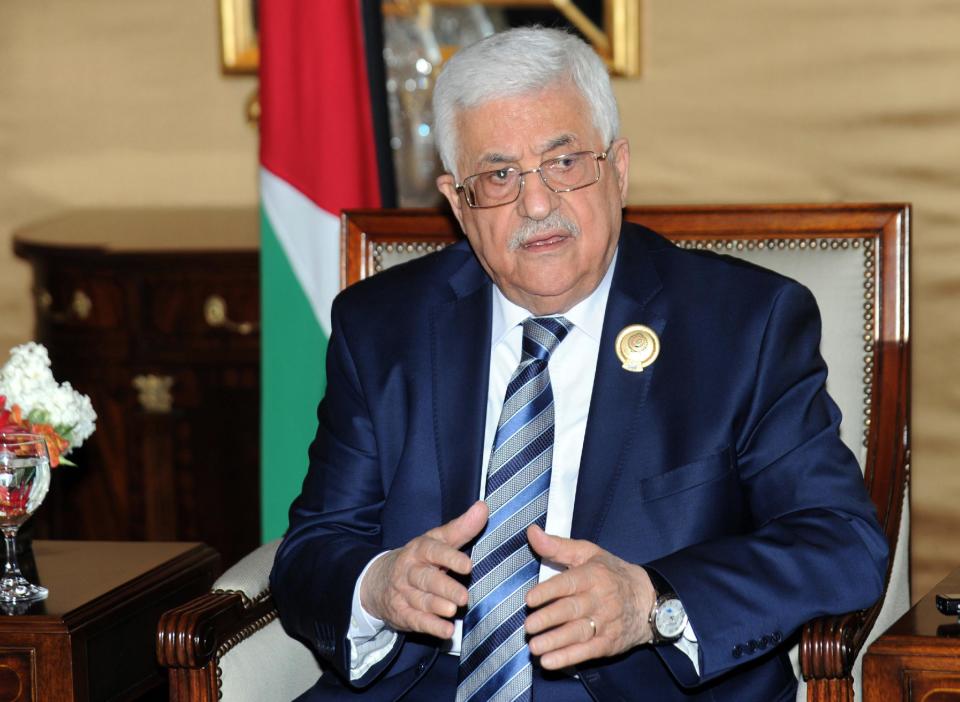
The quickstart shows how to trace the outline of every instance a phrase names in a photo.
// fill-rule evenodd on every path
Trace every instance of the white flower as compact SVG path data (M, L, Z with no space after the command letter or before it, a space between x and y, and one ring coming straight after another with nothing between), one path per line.
M14 404L19 405L24 417L31 421L51 424L56 432L70 444L68 451L81 445L94 432L96 415L89 397L73 389L69 382L58 384L52 374L48 352L45 346L32 342L12 348L9 361L0 369L0 395L6 396L8 408Z

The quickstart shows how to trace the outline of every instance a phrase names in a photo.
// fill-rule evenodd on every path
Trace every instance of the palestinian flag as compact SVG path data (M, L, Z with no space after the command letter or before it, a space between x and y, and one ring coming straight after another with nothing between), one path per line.
M325 351L330 329L330 305L339 288L339 215L342 209L391 205L394 198L388 141L379 0L271 0L260 3L260 130L262 377L261 467L262 535L265 541L281 535L286 528L288 505L299 492L307 464L307 448L316 430L316 406L323 393Z

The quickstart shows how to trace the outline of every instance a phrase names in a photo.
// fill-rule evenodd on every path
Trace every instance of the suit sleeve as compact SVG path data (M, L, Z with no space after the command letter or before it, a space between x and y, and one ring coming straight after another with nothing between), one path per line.
M759 349L751 395L735 433L737 466L751 531L687 547L646 565L660 573L679 594L699 639L701 676L696 678L689 663L666 646L657 649L678 680L689 686L706 681L764 654L814 617L857 610L871 605L882 594L888 551L856 459L839 438L840 412L825 390L826 369L819 352L820 318L813 297L805 288L792 284L783 288L772 304Z
M385 497L379 467L375 433L343 325L342 299L333 302L332 329L326 357L327 388L318 410L318 430L309 450L309 468L299 497L290 505L289 528L278 551L271 576L271 588L283 624L288 633L305 642L345 680L360 688L373 680L394 657L404 636L400 635L392 651L357 680L350 680L350 648L348 636L354 587L364 567L382 550L380 516Z

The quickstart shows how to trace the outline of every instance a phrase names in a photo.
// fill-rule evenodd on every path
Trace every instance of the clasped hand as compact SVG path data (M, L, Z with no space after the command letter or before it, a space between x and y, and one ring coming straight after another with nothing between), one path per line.
M530 548L543 559L567 569L534 587L525 598L531 611L525 622L531 652L545 669L559 669L593 659L615 655L652 640L648 618L656 593L644 568L622 560L590 542L551 536L535 525L527 531ZM468 575L471 569L470 557L459 550L482 532L488 517L487 505L480 500L459 517L420 536L375 561L361 583L361 603L366 610L396 630L425 633L442 639L450 638L455 630L451 619L468 601L468 590L449 573Z

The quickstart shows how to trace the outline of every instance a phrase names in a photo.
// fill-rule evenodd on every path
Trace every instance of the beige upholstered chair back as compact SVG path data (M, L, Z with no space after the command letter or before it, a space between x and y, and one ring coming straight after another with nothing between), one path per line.
M909 608L908 553L909 516L906 471L909 385L908 282L909 207L904 205L840 205L828 206L684 207L629 207L624 214L628 220L646 225L686 248L703 248L738 257L779 272L807 285L817 299L823 322L822 353L829 367L828 389L842 411L841 437L858 458L894 554L886 595L881 606L864 616L858 627L846 626L842 636L826 635L822 622L809 624L804 634L804 675L814 679L813 688L835 686L836 682L820 684L815 678L855 678L852 688L859 698L860 654L843 670L816 670L819 652L842 658L840 648L861 652L865 645ZM382 210L346 212L342 219L342 281L344 285L450 244L459 234L452 217L434 210ZM801 687L801 698L819 699L819 690Z

